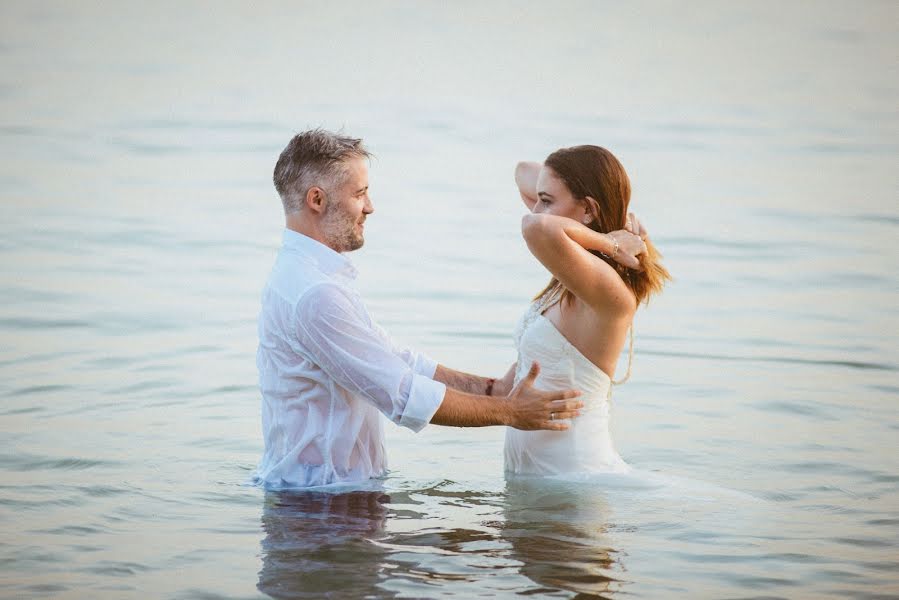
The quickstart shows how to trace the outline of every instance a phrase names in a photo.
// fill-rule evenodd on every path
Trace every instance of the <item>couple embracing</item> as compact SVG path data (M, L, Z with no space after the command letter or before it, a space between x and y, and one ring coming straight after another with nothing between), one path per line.
M382 416L417 432L428 424L465 427L506 426L505 467L508 473L530 475L622 471L628 468L615 450L609 432L609 405L614 368L630 331L629 372L633 349L632 322L637 306L659 291L669 277L644 229L628 211L630 183L621 163L608 151L594 145L556 150L543 163L521 162L514 176L528 213L522 218L521 233L530 251L554 276L518 323L515 334L519 358L502 378L483 377L451 369L414 350L398 346L370 316L354 284L356 271L346 254L363 246L365 220L374 210L369 194L368 152L360 140L317 129L296 135L281 153L274 170L274 183L286 211L283 243L262 295L257 362L262 400L263 455L253 481L271 490L359 483L384 475L387 468Z

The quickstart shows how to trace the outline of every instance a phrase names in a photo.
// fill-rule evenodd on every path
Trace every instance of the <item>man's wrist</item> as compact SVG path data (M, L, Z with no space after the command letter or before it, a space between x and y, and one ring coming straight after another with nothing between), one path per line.
M495 397L493 398L495 405L495 411L497 419L499 425L508 426L512 426L513 416L512 418L511 402L505 397Z

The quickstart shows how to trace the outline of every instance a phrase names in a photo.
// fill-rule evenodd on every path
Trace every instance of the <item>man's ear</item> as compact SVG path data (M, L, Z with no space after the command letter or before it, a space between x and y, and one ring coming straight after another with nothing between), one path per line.
M315 186L311 186L307 192L305 200L306 206L316 213L320 213L324 211L326 200L326 196L324 191L322 188Z
M600 211L599 203L593 198L589 196L585 196L585 224L587 225L599 219Z

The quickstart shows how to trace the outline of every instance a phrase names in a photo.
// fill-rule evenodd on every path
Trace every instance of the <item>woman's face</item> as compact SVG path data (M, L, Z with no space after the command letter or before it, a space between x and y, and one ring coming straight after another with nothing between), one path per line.
M565 183L551 168L543 166L539 174L536 187L538 196L538 200L531 212L535 213L550 214L570 218L586 224L592 220L587 210L588 202L576 200Z

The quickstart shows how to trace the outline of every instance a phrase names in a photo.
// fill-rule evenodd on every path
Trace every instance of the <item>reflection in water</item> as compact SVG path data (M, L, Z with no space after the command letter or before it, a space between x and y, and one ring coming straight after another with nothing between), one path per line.
M354 491L346 493L298 492L267 492L262 519L265 534L258 590L275 598L433 597L449 590L464 597L483 593L504 595L507 591L551 597L610 598L621 589L619 555L609 547L607 536L609 509L600 486L532 480L507 481L505 494L456 489L450 481L412 491ZM408 522L431 524L427 527L406 528Z
M512 557L522 562L521 573L547 592L552 589L576 592L578 598L610 598L621 586L621 582L612 576L612 571L622 571L616 552L610 548L605 534L609 509L599 489L594 485L566 483L533 479L514 479L507 482L507 496L504 511L506 520L501 533L511 546Z
M266 494L262 522L266 536L262 542L263 564L259 575L258 590L275 598L361 597L375 590L382 579L383 551L370 540L382 536L390 498L381 491L353 491L346 493L300 492L270 492ZM385 597L385 592L381 590L378 597Z

